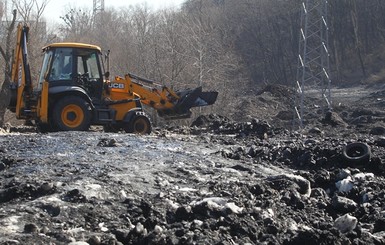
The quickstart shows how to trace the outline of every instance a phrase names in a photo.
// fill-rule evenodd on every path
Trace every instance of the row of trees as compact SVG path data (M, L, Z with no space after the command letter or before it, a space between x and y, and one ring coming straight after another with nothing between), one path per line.
M210 110L221 109L237 96L258 88L263 85L277 83L290 85L296 77L300 20L300 7L303 0L186 0L181 9L167 9L154 11L145 5L132 6L120 9L109 8L94 15L92 10L72 8L62 13L62 24L48 32L43 32L39 25L48 1L29 0L15 1L21 21L30 22L32 27L30 44L32 52L31 57L33 73L37 74L41 60L39 56L40 48L50 42L63 41L83 42L97 44L105 50L111 49L111 74L123 75L128 71L147 77L178 88L202 86L207 90L212 89L220 92L220 100ZM385 30L385 1L377 0L330 0L329 5L329 36L333 77L333 83L338 84L347 80L356 81L364 79L375 73L380 73L383 65L378 62L385 58L384 48Z
M109 9L95 17L90 11L73 11L66 15L67 23L61 30L61 35L66 39L84 41L97 43L107 50L114 46L114 69L120 74L129 69L161 81L173 81L177 83L195 83L231 91L238 88L245 89L268 83L291 84L296 77L300 21L300 11L303 0L284 1L280 0L187 0L181 10L165 10L153 12L144 5L122 9ZM380 50L384 50L385 20L383 13L385 9L385 2L378 0L331 0L329 4L329 40L333 78L333 82L337 84L348 81L358 81L382 70L382 64L373 62L382 58Z

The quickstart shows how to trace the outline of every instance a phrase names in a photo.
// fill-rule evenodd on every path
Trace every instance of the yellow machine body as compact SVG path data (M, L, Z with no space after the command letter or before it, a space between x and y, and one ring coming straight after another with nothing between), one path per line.
M176 92L169 88L158 85L152 81L128 73L123 77L118 76L110 82L109 73L104 71L103 56L99 46L81 43L54 43L43 48L44 57L37 86L32 81L29 67L27 47L29 27L20 23L18 26L17 39L12 70L11 86L12 96L9 109L15 113L17 118L34 121L41 131L49 131L86 130L92 125L102 125L106 131L115 132L121 130L128 132L145 134L151 132L151 121L142 108L142 104L146 104L156 110L160 116L170 119L185 118L191 115L190 108L210 105L216 102L217 92L202 92L201 88L190 89Z

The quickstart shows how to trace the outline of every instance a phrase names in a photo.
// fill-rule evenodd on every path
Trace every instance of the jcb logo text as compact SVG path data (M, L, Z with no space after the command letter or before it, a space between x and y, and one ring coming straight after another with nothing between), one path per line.
M122 83L110 83L109 86L110 88L119 89L124 89L125 85Z

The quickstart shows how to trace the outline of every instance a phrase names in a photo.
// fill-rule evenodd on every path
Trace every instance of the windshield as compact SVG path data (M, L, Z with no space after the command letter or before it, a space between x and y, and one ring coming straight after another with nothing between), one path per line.
M39 81L38 86L38 88L41 88L42 84L44 80L47 75L49 64L52 58L53 54L53 52L51 51L47 51L44 56L44 57L40 73Z

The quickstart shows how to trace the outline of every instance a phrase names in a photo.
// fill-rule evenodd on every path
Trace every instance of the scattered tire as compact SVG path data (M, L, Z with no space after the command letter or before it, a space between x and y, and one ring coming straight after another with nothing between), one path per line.
M89 129L91 122L91 116L92 118L91 109L89 103L81 97L73 96L68 96L61 99L55 104L52 117L55 128L59 131L85 131Z
M129 133L140 134L150 134L152 129L150 120L146 115L145 113L139 111L135 113L135 114L126 127L124 127L125 132Z
M343 148L342 154L347 163L360 164L365 164L369 162L371 157L371 151L369 146L365 143L359 142L354 142L356 143L351 143L347 145Z

